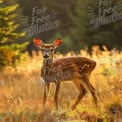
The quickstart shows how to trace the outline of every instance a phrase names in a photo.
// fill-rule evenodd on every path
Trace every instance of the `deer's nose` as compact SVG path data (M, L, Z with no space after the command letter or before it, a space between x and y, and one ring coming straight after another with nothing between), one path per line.
M42 56L45 58L49 58L49 55L46 54Z

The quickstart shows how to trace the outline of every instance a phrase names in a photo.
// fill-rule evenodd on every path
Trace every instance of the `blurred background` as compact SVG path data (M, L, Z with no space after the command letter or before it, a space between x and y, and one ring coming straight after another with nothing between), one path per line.
M122 122L122 51L122 0L73 0L0 0L0 122L56 122L61 121L72 122L84 120L84 122ZM59 58L71 56L82 56L93 59L98 63L90 78L91 84L95 87L99 101L99 110L94 107L93 100L88 92L78 106L75 111L70 111L70 108L76 99L77 93L74 87L71 83L62 83L59 101L60 111L56 113L53 99L55 87L52 85L49 97L47 101L45 109L42 106L44 84L40 80L40 70L43 60L41 51L33 45L33 38L38 37L46 43L50 43L57 38L63 38L63 43L60 48L56 49L55 58Z
M62 46L59 50L62 54L72 50L79 54L80 49L86 49L89 51L91 51L93 45L98 45L102 51L103 44L110 50L114 48L121 50L122 48L122 36L121 32L122 28L122 24L121 15L119 20L102 25L97 28L93 28L93 26L90 21L98 16L98 8L103 12L109 8L117 6L117 12L121 12L121 0L114 0L110 3L101 3L100 7L100 1L95 0L91 2L90 0L85 1L81 0L73 1L75 0L58 0L60 1L52 0L53 1L45 0L18 0L0 0L0 60L0 65L6 65L7 61L5 63L6 57L8 61L13 56L13 60L12 58L13 64L15 60L20 58L20 57L23 52L28 51L30 56L32 54L32 50L38 50L33 46L32 41L35 36L41 39L46 43L50 43L55 39L61 37L64 41ZM113 13L110 11L104 15L107 16ZM49 24L50 27L47 30L46 24ZM100 19L99 22L97 21L94 22L100 24ZM35 31L34 29L35 26Z

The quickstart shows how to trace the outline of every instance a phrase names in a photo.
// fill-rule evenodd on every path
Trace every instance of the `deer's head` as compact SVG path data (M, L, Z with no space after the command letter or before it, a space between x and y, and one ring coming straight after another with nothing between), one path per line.
M54 52L55 48L59 47L62 43L62 39L60 38L57 39L52 42L54 43L49 44L45 44L43 41L38 38L34 38L33 41L33 42L35 46L40 48L42 52L43 58L46 59L52 59L53 57Z

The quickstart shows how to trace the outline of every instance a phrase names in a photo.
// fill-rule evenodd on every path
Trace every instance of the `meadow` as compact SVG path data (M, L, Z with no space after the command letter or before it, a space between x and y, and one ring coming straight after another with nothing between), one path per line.
M77 56L84 56L92 59L97 62L97 66L93 72L90 79L91 82L96 89L97 93L99 99L98 108L95 107L93 100L90 94L88 92L74 111L73 112L70 108L74 102L78 94L75 88L71 82L67 83L62 83L61 88L59 102L60 108L57 112L54 105L54 96L55 86L52 84L50 92L45 106L43 109L42 104L44 85L40 80L40 69L42 65L42 57L41 52L37 52L33 51L32 53L32 57L29 56L28 52L24 53L20 61L16 61L17 65L15 68L8 66L0 70L0 122L122 122L122 52L115 49L109 51L104 45L103 48L104 50L101 51L98 46L94 46L91 53L88 53L87 49L81 50ZM58 52L55 54L55 58L58 58L77 55L72 51L64 55Z

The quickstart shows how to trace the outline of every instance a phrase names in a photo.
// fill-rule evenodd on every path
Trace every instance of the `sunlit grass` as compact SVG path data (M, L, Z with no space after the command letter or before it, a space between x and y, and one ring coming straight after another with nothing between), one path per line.
M89 92L82 100L75 110L73 112L70 108L76 99L77 93L74 87L71 83L62 84L61 87L59 102L60 107L58 112L55 110L53 97L54 95L55 87L56 86L52 85L48 99L45 108L42 108L43 88L44 84L40 80L40 69L42 65L42 57L41 52L38 52L38 56L34 50L31 58L26 51L20 62L17 62L17 68L8 67L4 68L0 73L0 122L59 122L75 122L79 122L83 121L90 122L100 121L104 120L104 122L110 122L116 120L120 122L122 121L122 63L122 53L116 50L108 51L106 47L104 47L104 51L101 51L97 45L93 49L91 56L86 50L81 50L79 55L94 59L97 63L97 66L91 76L91 82L96 89L99 100L98 108L95 107L93 100ZM55 58L60 58L64 56L59 53L55 54ZM72 52L68 52L65 56L71 56L76 54Z

